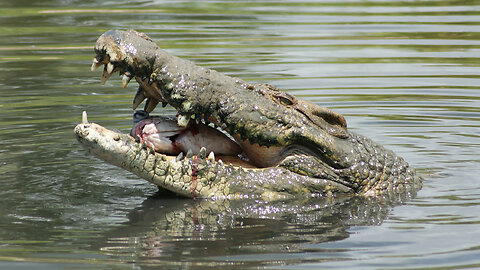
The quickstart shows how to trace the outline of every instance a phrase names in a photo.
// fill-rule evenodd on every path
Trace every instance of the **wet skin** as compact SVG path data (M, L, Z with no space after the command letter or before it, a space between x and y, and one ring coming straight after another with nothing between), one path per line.
M165 153L141 152L141 145L134 140L103 130L101 126L87 123L76 127L76 133L81 143L93 154L107 161L120 166L162 187L189 197L240 197L245 195L278 196L346 193L372 196L387 195L410 197L421 187L421 179L404 160L382 146L362 136L349 131L344 117L330 110L283 92L270 85L262 84L251 84L196 65L189 61L172 56L162 50L144 34L132 31L108 31L98 39L95 48L96 55L91 69L103 66L102 84L115 72L122 74L122 86L126 86L133 77L140 85L133 102L134 109L146 98L145 110L151 112L158 103L169 104L177 110L177 126L186 127L191 122L204 125L212 124L229 134L240 147L249 166L232 154L225 163L217 158L203 159L206 155L206 148L195 155L191 153L168 164L182 171L179 175L163 168L172 159ZM141 158L145 165L149 159L155 160L153 167L149 165L138 169ZM198 191L199 172L203 191ZM206 171L198 170L199 165ZM164 169L158 171L156 165Z

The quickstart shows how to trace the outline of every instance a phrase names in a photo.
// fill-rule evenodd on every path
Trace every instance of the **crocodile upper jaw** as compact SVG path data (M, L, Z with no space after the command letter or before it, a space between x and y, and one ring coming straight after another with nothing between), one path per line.
M152 42L145 42L145 40L152 41L145 35L130 29L129 31L108 31L99 38L95 47L96 56L94 58L91 68L92 72L103 65L103 71L101 77L101 84L104 85L113 74L118 72L122 79L121 84L124 89L133 78L138 82L139 88L133 100L133 111L145 100L145 105L144 110L150 113L160 102L164 108L168 104L167 99L163 97L158 85L150 80L153 72L150 68L156 55L148 55L148 52L154 51L159 48ZM230 134L229 129L222 129L222 124L218 118L196 118L197 123L199 121L206 125L212 124L223 132L229 134L241 147L246 158L257 167L269 167L277 165L284 157L282 154L283 146L261 146L243 139L237 134ZM187 126L192 119L180 114L177 117L177 122L179 126ZM236 165L243 162L237 161L236 156L230 158ZM130 44L125 44L124 40L129 40ZM118 39L119 34L126 35ZM141 57L136 57L137 54L142 54Z

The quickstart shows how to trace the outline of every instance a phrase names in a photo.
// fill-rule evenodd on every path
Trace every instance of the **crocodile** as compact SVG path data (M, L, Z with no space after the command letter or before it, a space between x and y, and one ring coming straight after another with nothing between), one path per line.
M155 151L137 137L108 129L98 124L89 122L85 113L74 131L78 140L90 154L133 173L159 187L185 197L237 199L248 198L289 198L293 196L334 196L338 194L411 198L422 186L422 178L405 160L376 142L349 130L343 116L331 110L305 100L300 99L269 84L252 84L169 54L163 50L145 34L132 30L125 31L109 30L99 37L94 48L95 54L91 70L104 66L100 81L103 85L116 71L121 75L124 89L134 77L139 86L133 101L134 110L145 100L144 110L151 113L159 103L172 106L177 112L176 120L179 127L186 127L192 122L214 127L225 133L241 147L242 154L219 156L203 147L196 153L183 151L176 156Z

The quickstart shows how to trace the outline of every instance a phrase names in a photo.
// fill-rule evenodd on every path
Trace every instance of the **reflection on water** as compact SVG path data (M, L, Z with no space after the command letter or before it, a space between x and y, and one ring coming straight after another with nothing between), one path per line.
M343 240L349 236L348 230L352 224L356 226L379 225L387 215L389 207L386 203L376 199L355 198L317 199L290 201L262 202L254 201L220 201L153 198L145 200L140 207L132 211L128 216L129 220L116 230L108 232L106 243L100 243L100 249L111 255L127 260L152 264L186 266L191 264L206 265L220 265L225 264L243 266L269 265L281 258L298 262L311 261L311 258L302 258L299 253L321 252L322 248L314 246L323 242ZM328 258L330 256L319 256L316 260Z
M480 94L479 89L480 25L480 4L476 1L257 1L249 2L227 1L80 1L59 0L37 1L7 0L0 3L0 137L0 197L0 268L56 269L61 268L148 268L167 264L170 268L205 266L309 268L328 267L336 268L479 267L479 182ZM93 43L100 34L111 28L122 29L134 28L146 33L172 54L193 60L199 64L254 82L268 82L295 95L334 109L346 116L349 128L384 144L406 159L426 177L425 186L415 200L395 206L373 200L354 199L330 201L317 200L284 202L236 202L224 203L152 196L156 188L123 171L88 157L75 141L72 130L84 109L92 120L123 131L130 129L131 101L136 90L134 84L125 89L113 78L102 88L98 73L90 73ZM167 108L156 113L171 114L173 110Z

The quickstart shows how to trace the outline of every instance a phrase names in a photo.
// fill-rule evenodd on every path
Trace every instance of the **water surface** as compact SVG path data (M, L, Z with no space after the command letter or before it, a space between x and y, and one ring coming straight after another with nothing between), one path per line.
M71 0L9 1L0 3L0 198L0 269L134 269L199 267L258 268L264 267L302 269L331 268L480 268L480 165L480 1L177 1L75 1ZM90 120L127 132L131 125L131 101L136 90L133 83L126 89L120 88L120 79L114 78L100 87L100 72L90 72L94 41L106 30L130 28L145 32L170 53L249 81L270 83L295 95L333 109L345 115L350 129L380 142L410 162L425 178L425 185L414 200L396 206L374 199L348 199L281 202L232 202L228 204L175 198L156 193L156 188L128 173L88 156L74 139L73 128L79 121L83 110L88 110ZM167 108L156 113L171 114L173 110Z

